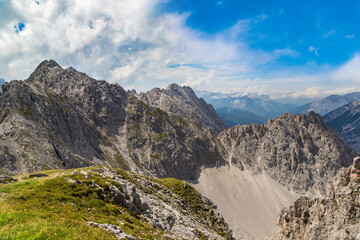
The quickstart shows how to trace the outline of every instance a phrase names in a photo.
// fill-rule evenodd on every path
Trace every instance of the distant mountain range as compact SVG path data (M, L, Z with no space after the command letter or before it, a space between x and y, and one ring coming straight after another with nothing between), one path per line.
M300 106L289 103L283 103L270 99L270 96L264 95L252 97L253 96L236 96L232 94L227 94L212 92L196 92L200 97L204 98L206 102L212 104L220 118L230 127L239 124L244 124L265 123L267 119L280 116L286 112L289 112L293 114L306 114L311 111L313 111L323 116L332 111L342 106L355 101L360 101L360 92L355 92L344 95L332 95L320 100L314 101Z
M229 107L226 107L218 109L216 111L220 118L230 127L232 127L238 124L242 125L247 124L254 124L254 123L258 124L262 124L267 122L267 118L263 117L261 117L249 111L233 108Z
M239 109L251 112L261 117L266 118L271 118L279 116L296 108L298 105L288 103L284 104L276 101L275 100L271 100L269 96L265 95L253 97L247 96L233 96L229 94L215 93L203 92L199 92L198 95L206 100L205 101L213 105L214 108L217 109L228 107L235 109Z
M342 106L351 102L358 101L360 101L360 92L354 92L344 95L332 95L320 100L309 103L301 106L290 112L293 113L308 113L309 111L313 111L323 116L332 111Z
M353 102L345 105L327 114L323 117L326 124L340 133L347 143L353 147L360 152L360 101L356 101L358 102Z
M1 92L1 87L2 85L5 81L5 79L1 78L0 79L0 90Z

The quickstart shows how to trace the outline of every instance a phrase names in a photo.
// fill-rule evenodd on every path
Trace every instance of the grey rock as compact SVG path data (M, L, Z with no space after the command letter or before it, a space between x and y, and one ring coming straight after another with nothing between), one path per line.
M73 184L79 184L82 183L78 180L74 180L70 178L65 178L66 181Z
M97 227L108 231L112 233L119 239L123 239L125 238L129 240L136 240L136 238L125 233L123 231L120 227L115 225L109 224L101 224L93 222L88 222L89 225L93 227Z
M217 134L227 128L227 125L219 118L214 109L211 105L206 103L204 99L201 98L199 99L191 88L184 86L182 87L176 84L170 84L166 89L162 89L156 88L146 92L146 93L135 94L139 99L143 101L147 104L152 107L158 108L166 112L171 113L178 116L183 118L192 120L203 126L209 126L214 133Z
M81 170L80 173L82 175L86 178L89 179L91 178L90 174L85 171Z
M232 239L232 232L228 227L224 220L217 211L212 203L206 198L202 198L198 203L202 207L211 209L211 217L212 221L204 221L201 215L189 214L191 206L184 200L179 200L180 196L175 193L174 190L167 187L156 182L156 180L131 173L130 172L126 178L122 178L121 174L110 170L102 167L91 170L92 174L95 177L102 175L108 180L107 184L108 188L104 188L105 194L110 194L115 203L120 204L152 225L153 227L162 229L167 237L177 239L199 239L197 230L208 236L208 239ZM123 185L122 189L115 187L114 183ZM110 228L115 228L107 224L103 227ZM220 231L224 234L221 236L215 231ZM188 183L183 185L190 190ZM116 200L119 196L123 196L121 200ZM185 202L181 207L180 202ZM119 219L119 224L123 224Z
M54 60L42 62L26 81L12 81L4 84L3 91L0 95L0 158L4 160L0 164L0 170L13 174L19 174L46 169L71 168L98 165L120 167L152 176L167 177L174 177L182 179L195 179L201 166L217 166L225 163L221 156L219 147L211 133L211 127L200 127L215 123L219 120L211 106L196 97L190 88L182 88L175 85L169 88L169 94L180 101L187 102L187 108L183 115L169 109L169 113L147 105L135 97L129 94L116 84L110 84L105 81L98 81L72 69L62 69ZM204 118L212 119L201 124L193 119L200 121ZM220 121L218 131L224 128ZM195 107L191 107L192 102L196 103Z
M124 193L120 191L117 187L109 183L107 183L111 194L114 200L117 204L122 205L126 202L126 197Z
M97 184L93 179L92 182L92 186L96 188L100 189L101 192L104 193L104 189Z
M224 156L229 163L233 163L241 168L245 167L254 174L264 171L268 174L276 181L285 187L301 194L309 194L309 193L326 195L327 184L334 177L341 168L351 166L353 158L357 156L357 152L352 148L347 145L338 133L327 126L322 120L321 116L311 111L308 115L292 115L288 113L274 119L270 119L266 125L252 125L236 126L221 133L218 138L223 146L225 147Z
M327 198L322 198L312 199L308 197L301 197L289 208L282 210L278 218L277 225L278 232L276 236L272 237L273 240L292 239L354 239L358 238L360 230L360 196L357 191L360 186L360 171L356 166L358 160L356 158L353 165L348 168L341 169L333 181Z

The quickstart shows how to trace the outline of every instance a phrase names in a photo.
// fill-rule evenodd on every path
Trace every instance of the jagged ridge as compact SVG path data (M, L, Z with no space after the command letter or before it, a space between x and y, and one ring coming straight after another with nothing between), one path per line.
M202 128L200 124L192 119L183 118L175 114L165 112L157 108L150 107L125 91L118 84L109 84L105 81L97 81L71 68L63 70L55 61L51 60L41 63L25 82L19 81L13 81L4 85L0 98L0 102L3 106L0 115L0 128L3 132L0 148L0 156L3 156L2 169L10 173L20 173L51 168L74 167L97 165L105 165L125 168L151 175L163 177L176 177L182 179L193 179L197 176L199 167L203 165L215 165L224 163L212 135L207 127ZM24 128L29 132L28 136L22 132ZM14 136L12 141L10 136Z
M354 161L353 165L348 168L341 170L333 181L327 198L315 199L308 197L301 197L289 208L283 210L279 216L277 223L278 231L277 235L272 238L272 240L294 239L360 239L360 225L359 221L360 217L360 159L358 156Z
M227 128L227 125L219 118L214 109L211 105L206 103L204 99L200 98L199 100L191 88L186 86L182 87L176 84L170 84L166 89L162 89L156 88L146 92L146 93L135 94L138 98L146 103L150 106L159 108L166 112L170 112L183 118L190 119L197 122L203 126L209 126L214 133L218 134Z
M326 184L328 180L332 179L341 167L347 167L351 164L352 160L357 154L355 150L347 146L339 134L328 127L322 120L320 115L311 112L307 115L292 115L288 113L278 118L269 120L268 124L264 125L250 125L236 126L225 131L219 135L219 139L226 150L226 159L234 165L236 165L242 169L246 168L254 173L264 171L282 185L299 193L304 194L310 191L324 195L326 191Z

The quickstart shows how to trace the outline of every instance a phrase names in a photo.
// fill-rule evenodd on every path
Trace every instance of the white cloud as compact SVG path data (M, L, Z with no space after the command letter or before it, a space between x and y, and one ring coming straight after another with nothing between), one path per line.
M350 39L355 38L355 35L346 35L345 38L349 38Z
M183 83L200 88L208 87L213 90L215 85L221 89L222 81L231 81L225 85L232 86L233 76L240 76L247 75L256 70L257 66L271 62L285 55L295 57L300 54L290 48L278 49L270 52L262 51L253 51L243 41L239 41L239 36L243 35L255 24L259 24L267 19L268 15L261 15L253 19L242 20L230 28L214 35L209 35L186 26L186 20L191 13L177 14L165 14L158 16L154 11L155 6L165 0L123 0L119 1L109 0L42 0L38 4L34 1L12 0L0 8L7 10L0 12L6 14L6 18L0 15L0 72L7 79L25 79L42 60L52 58L64 66L72 66L94 77L105 79L112 82L117 82L126 87L136 87L142 90L157 86L161 87L173 82ZM25 25L24 31L16 33L14 26L22 21ZM191 66L192 63L202 68L187 67L171 68L167 67L176 64Z
M324 38L326 38L336 33L337 31L333 29L334 30L331 30L325 34L324 33Z
M309 46L309 52L315 52L313 53L317 56L319 56L318 51L320 48L316 48L312 46Z
M0 74L7 79L25 79L42 60L52 58L65 67L70 65L94 77L118 83L127 88L135 87L140 90L146 90L153 87L163 87L174 82L193 87L198 90L230 92L238 92L242 94L270 94L275 98L290 96L295 97L311 97L328 93L334 87L341 89L353 89L349 82L357 84L360 80L359 65L360 61L358 55L342 67L333 72L320 75L304 75L300 69L291 69L286 72L259 73L259 68L265 64L272 63L284 56L299 57L300 53L289 47L270 51L252 50L243 39L251 28L267 19L268 15L261 15L252 19L240 20L233 26L214 35L210 35L188 27L185 22L191 13L155 15L154 8L161 0L46 0L40 1L38 6L35 1L11 0L8 4L0 7ZM323 87L323 82L326 78L338 81L338 85ZM14 28L20 21L26 25L23 31L16 33ZM308 50L318 56L318 48L310 46Z
M332 79L336 80L345 81L349 81L358 84L360 84L360 54L356 54L352 59L342 66L334 71L331 75Z

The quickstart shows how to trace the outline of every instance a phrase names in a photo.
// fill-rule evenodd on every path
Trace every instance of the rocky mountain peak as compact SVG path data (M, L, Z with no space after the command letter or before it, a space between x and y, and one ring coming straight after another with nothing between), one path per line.
M228 154L228 161L237 166L243 169L247 169L255 173L263 171L267 172L271 177L282 185L298 193L303 194L310 191L322 195L326 193L327 181L333 178L340 168L351 166L352 159L358 154L355 150L346 145L344 141L338 133L328 127L323 121L320 115L310 111L309 115L301 114L292 115L287 113L277 118L268 120L268 124L262 125L255 124L249 125L236 126L221 133L218 138L227 150Z
M191 87L185 86L181 86L177 84L173 83L174 84L170 84L166 89L167 90L169 95L174 96L185 98L191 98L189 99L197 98L196 94L194 92Z
M28 79L30 81L35 81L47 75L49 72L54 70L55 69L59 71L63 70L63 69L58 63L51 59L52 60L45 60L39 64L35 70L30 76Z
M213 133L218 134L223 130L227 128L227 125L219 118L214 109L211 105L206 103L202 98L199 99L194 92L190 87L182 86L177 85L179 84L171 84L165 89L155 88L145 93L135 94L138 98L150 106L153 107L159 108L165 112L169 112L180 117L194 121L201 126L209 126Z
M76 72L78 71L74 68L70 66L71 67L69 67L64 70L71 72Z

